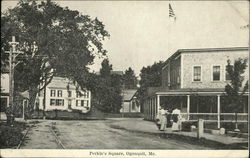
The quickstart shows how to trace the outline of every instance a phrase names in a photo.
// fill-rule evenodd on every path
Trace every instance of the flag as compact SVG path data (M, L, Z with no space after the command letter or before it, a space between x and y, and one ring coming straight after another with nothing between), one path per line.
M244 26L239 27L242 29L249 29L249 24L248 24Z
M176 16L171 6L171 4L169 4L169 18L173 17L174 19L175 20L176 20Z

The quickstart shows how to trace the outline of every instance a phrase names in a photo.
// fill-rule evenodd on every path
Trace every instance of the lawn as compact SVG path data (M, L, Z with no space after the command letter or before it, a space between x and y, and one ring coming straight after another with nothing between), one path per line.
M27 127L26 123L19 122L15 122L13 127L7 125L6 122L1 121L0 124L0 147L1 149L8 148L13 148L17 147L21 140L23 136L23 133L22 133L26 128Z

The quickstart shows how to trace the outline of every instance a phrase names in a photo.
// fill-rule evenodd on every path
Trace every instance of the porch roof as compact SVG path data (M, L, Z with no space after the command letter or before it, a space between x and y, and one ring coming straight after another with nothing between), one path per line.
M169 96L167 95L176 96L193 95L207 95L211 96L214 95L220 95L225 94L225 90L223 89L180 89L176 90L172 90L164 91L159 91L154 94L158 95L162 95Z
M192 89L189 88L185 89L180 89L172 90L166 89L164 90L163 88L151 87L153 88L149 91L148 92L148 97L157 95L164 96L179 96L194 95L213 96L220 95L224 95L225 93L225 89L223 88L210 88ZM250 92L246 92L246 95L250 94L248 93Z

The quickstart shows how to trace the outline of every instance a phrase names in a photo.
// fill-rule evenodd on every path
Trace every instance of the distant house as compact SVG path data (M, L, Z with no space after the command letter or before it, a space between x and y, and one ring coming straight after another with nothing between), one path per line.
M185 119L190 120L195 120L200 118L218 121L218 127L220 127L219 123L223 117L224 120L228 117L230 112L226 111L225 85L230 82L230 78L227 72L226 73L227 60L231 60L232 65L237 58L245 58L249 59L249 47L233 47L231 48L217 48L195 49L182 49L178 50L170 57L165 61L165 65L162 69L162 87L150 87L148 90L148 97L144 102L144 113L145 119L154 120L158 112L160 107L169 108L178 107L181 111ZM243 103L240 108L242 117L247 118L248 104L248 97L249 93L247 92L244 98ZM243 83L244 85L248 79L249 81L249 68L248 66L244 74L245 79Z
M136 96L137 90L131 89L125 89L127 90L123 90L122 94L123 98L123 102L122 107L120 110L121 113L139 113L140 111L140 105L138 101Z
M111 74L122 75L124 74L123 71L111 71Z
M1 73L1 93L0 97L1 101L1 112L5 112L6 109L9 105L9 74L7 73Z
M44 107L43 108L44 92L45 94L45 111L56 110L66 110L70 111L74 109L76 109L81 111L84 113L88 113L86 112L90 111L91 105L91 92L87 90L81 90L79 86L79 90L76 85L66 78L58 77L53 77L52 81L46 87L46 91L42 90L38 95L37 99L36 100L36 107L37 107L42 110Z
M6 120L6 113L5 115L6 109L9 105L9 74L7 73L1 73L1 86L0 101L1 101L0 104L0 119L2 120Z

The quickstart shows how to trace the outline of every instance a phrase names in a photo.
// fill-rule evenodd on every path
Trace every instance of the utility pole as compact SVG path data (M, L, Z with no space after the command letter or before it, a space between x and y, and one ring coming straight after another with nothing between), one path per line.
M45 74L44 88L44 92L43 96L44 94L43 101L43 120L47 119L46 118L45 110L46 102L46 89L47 79Z
M13 109L14 98L13 100L14 92L14 70L15 66L19 63L16 64L16 60L15 62L16 57L20 54L21 54L23 53L18 51L17 52L16 47L19 43L20 42L16 42L15 37L16 36L12 36L12 41L8 43L13 47L9 50L11 51L7 51L5 52L9 54L9 107L10 107L12 111Z
M125 113L124 104L124 94L125 86L126 85L122 84L122 119L124 116L124 111Z

